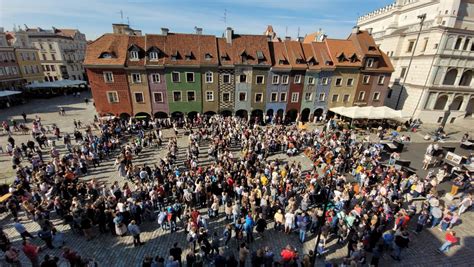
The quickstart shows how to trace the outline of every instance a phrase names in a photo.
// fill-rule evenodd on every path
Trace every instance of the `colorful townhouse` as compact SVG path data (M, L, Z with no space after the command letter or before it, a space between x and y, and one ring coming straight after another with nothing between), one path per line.
M266 92L266 115L270 118L275 116L278 117L283 118L286 109L289 87L290 72L291 68L287 51L283 42L268 42L272 60L272 66L268 73Z
M223 37L217 38L211 35L204 35L199 27L194 34L171 33L164 27L161 33L141 35L140 31L133 30L104 34L88 46L85 63L97 109L99 114L141 118L194 117L200 114L210 115L218 113L227 116L234 115L247 118L284 117L305 121L323 119L332 107L359 105L381 105L388 92L387 87L393 68L386 54L379 50L369 33L357 30L344 40L328 39L319 34L314 38L305 38L304 42L300 40L280 39L272 30L266 35L255 35L235 34L231 28L227 28Z

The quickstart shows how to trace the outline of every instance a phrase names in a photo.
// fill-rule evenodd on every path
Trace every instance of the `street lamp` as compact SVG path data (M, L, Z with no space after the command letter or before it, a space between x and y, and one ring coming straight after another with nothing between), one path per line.
M401 84L400 93L399 93L395 108L396 111L398 108L401 97L402 92L407 78L409 73L410 68L413 60L414 54L416 50L417 45L420 37L424 22L426 18L426 13L425 13L418 16L417 17L419 20L420 18L420 28L418 32L416 40L411 52L412 52L410 58L409 63L407 67L407 69L403 78L403 82Z

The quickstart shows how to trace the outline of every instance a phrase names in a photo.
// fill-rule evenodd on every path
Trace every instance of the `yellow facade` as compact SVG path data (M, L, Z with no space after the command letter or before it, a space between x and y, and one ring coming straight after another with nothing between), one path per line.
M15 52L20 71L22 78L27 81L27 83L41 82L44 80L44 76L43 69L39 57L38 50L34 48L15 48Z

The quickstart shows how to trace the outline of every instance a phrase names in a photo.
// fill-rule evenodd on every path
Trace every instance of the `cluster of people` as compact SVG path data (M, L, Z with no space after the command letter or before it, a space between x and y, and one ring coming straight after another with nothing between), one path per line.
M293 125L260 125L235 117L199 117L192 121L184 120L128 121L117 118L81 128L76 120L73 145L70 134L56 134L56 141L62 140L66 149L62 155L53 142L48 161L41 156L41 147L26 145L26 153L33 155L27 159L31 164L15 164L16 178L10 189L12 196L6 205L16 223L15 228L28 245L27 238L34 238L21 224L20 211L40 225L41 230L38 234L48 248L54 249L61 235L50 222L51 217L62 219L77 234L88 240L94 239L96 230L120 238L128 234L133 236L133 243L137 248L145 243L140 239L142 223L155 223L163 231L185 231L189 253L185 255L186 266L201 266L209 261L218 266L244 266L248 258L254 266L271 266L277 262L284 266L313 266L317 256L327 253L329 241L336 238L339 245L347 246L347 255L342 265L365 264L371 254L370 264L377 265L383 253L390 253L395 260L401 260L403 250L408 246L410 221L417 220L416 234L422 232L423 228L440 226L441 231L449 231L450 246L444 244L440 251L448 251L456 234L451 230L459 221L459 215L472 205L471 195L464 196L456 216L454 206L443 207L438 194L436 177L422 177L394 166L394 160L384 161L388 156L381 145L361 141L353 131L339 126L331 119L323 129L304 131ZM308 235L321 235L317 250L301 255L291 246L283 248L277 261L273 248L263 247L251 253L247 245L258 239L265 239L270 225L282 235L297 233L301 243L305 242ZM109 184L80 178L90 174L90 168L100 167L101 161L114 159L118 176L123 179ZM182 250L176 243L167 260L160 256L144 258L143 266L182 266ZM154 150L165 149L164 157L157 162L135 163L143 148ZM308 169L290 159L303 152L313 163ZM225 216L225 227L221 232L210 226L210 222ZM279 153L288 154L290 161L270 159L270 155ZM162 134L165 127L174 128L175 136L165 139ZM177 144L181 133L187 136L188 144L184 149ZM232 244L239 249L238 257L227 251ZM207 157L199 156L201 147L207 147ZM35 128L45 135L39 121L35 120ZM30 259L34 266L38 266L36 261ZM13 246L6 246L5 250L11 250Z

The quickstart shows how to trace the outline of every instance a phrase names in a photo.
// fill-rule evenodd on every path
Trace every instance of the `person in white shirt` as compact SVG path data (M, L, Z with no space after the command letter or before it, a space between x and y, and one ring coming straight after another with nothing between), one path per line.
M285 233L289 234L291 231L292 230L295 218L295 214L290 211L286 213L284 217L285 217Z

